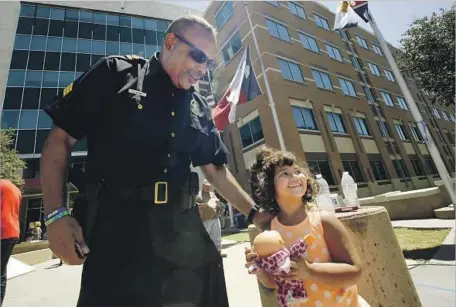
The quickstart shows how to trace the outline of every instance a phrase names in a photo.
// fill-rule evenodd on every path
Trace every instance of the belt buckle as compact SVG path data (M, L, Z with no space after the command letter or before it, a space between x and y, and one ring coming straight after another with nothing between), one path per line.
M165 181L155 182L154 197L154 203L157 204L166 204L168 201L168 183ZM162 188L164 188L164 195L163 199L160 197L159 196L161 187Z

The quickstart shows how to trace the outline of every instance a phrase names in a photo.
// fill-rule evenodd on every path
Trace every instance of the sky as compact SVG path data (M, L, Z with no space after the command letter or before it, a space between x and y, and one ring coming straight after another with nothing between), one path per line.
M430 16L434 12L438 12L440 8L450 8L453 0L406 0L401 1L381 0L370 0L369 5L370 11L377 23L385 39L393 45L399 48L399 41L401 36L415 19L426 16ZM158 0L161 2L168 2L177 5L183 6L202 11L204 11L211 1L188 1L166 0ZM328 7L331 11L335 12L340 1L328 1L316 1ZM366 29L371 30L369 25L362 22L362 27Z

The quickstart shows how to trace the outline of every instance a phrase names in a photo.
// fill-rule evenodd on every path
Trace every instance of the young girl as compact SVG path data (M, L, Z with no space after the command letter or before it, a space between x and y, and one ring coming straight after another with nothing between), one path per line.
M311 204L318 192L318 185L309 172L300 166L295 156L290 153L264 148L257 153L255 162L250 171L250 186L254 201L264 209L277 212L276 216L271 223L271 230L277 230L281 235L287 248L291 246L298 240L310 234L316 238L301 259L293 258L290 275L283 278L291 280L302 279L304 288L307 293L307 299L298 303L289 302L289 306L357 306L369 306L365 300L358 295L356 284L362 273L361 261L355 250L346 230L339 220L332 214L321 212ZM263 269L256 273L261 283L267 288L276 288L274 281ZM246 249L247 268L257 256L251 249Z

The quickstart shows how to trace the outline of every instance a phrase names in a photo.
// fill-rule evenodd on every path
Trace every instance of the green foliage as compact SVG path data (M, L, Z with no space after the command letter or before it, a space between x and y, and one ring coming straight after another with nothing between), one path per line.
M437 101L448 105L455 104L455 4L453 4L452 8L448 10L441 9L439 14L434 13L429 17L425 17L415 20L407 31L402 36L400 50L398 54L399 59L398 63L402 71L410 73L416 80L420 89L427 91L430 95L433 103Z
M9 180L19 187L21 187L23 183L21 172L26 166L25 162L18 157L13 145L14 137L14 130L0 130L0 178Z

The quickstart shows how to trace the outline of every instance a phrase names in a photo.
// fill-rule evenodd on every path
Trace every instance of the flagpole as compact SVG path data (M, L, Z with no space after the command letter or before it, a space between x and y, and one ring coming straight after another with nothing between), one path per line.
M246 1L244 1L245 8L251 31L254 43L257 53L262 73L265 83L268 99L269 105L271 109L275 126L276 129L281 150L284 151L286 150L283 138L283 135L280 126L275 106L268 80L262 59L260 51L254 30L250 16L249 10L248 9L248 5Z
M454 187L451 182L451 179L433 139L425 122L422 117L420 112L413 99L411 94L401 73L379 29L371 12L367 11L370 26L372 27L373 31L379 42L392 69L394 75L405 98L414 119L423 137L429 152L435 164L439 174L448 192L453 204L456 204L456 198L454 190Z

